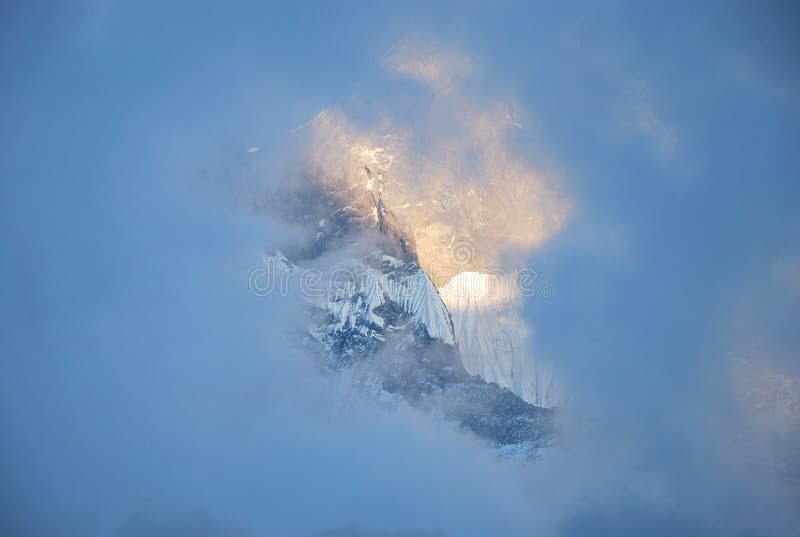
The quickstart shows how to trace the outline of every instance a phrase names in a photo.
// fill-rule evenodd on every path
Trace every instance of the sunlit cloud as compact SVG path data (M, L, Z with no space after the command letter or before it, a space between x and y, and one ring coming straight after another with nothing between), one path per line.
M398 126L390 119L381 121L377 128L360 128L341 110L327 109L310 123L313 141L306 163L306 175L320 181L325 191L334 193L339 208L354 215L368 226L375 226L374 215L375 200L379 198L392 214L395 226L411 240L420 262L439 286L464 270L482 270L500 266L504 255L511 253L526 254L554 236L563 226L572 211L572 204L554 179L546 176L510 148L509 139L521 124L507 104L500 102L483 103L462 93L458 96L437 99L413 127ZM426 53L421 57L412 56L406 45L397 68L441 87L454 87L453 72L435 66L450 64L448 60ZM471 62L464 56L456 65L459 73Z
M391 71L401 76L413 79L428 86L437 92L446 93L453 90L458 81L473 73L474 69L472 60L465 54L451 50L444 50L431 44L414 44L403 42L391 48L384 56L384 64Z

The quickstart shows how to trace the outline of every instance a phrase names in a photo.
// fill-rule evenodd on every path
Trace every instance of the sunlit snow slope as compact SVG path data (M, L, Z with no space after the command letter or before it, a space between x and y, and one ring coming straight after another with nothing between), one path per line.
M508 388L527 401L540 406L549 407L559 404L552 373L532 359L527 348L527 327L517 313L518 301L512 277L476 272L462 272L455 276L440 290L440 294L452 317L456 338L464 365L468 372Z

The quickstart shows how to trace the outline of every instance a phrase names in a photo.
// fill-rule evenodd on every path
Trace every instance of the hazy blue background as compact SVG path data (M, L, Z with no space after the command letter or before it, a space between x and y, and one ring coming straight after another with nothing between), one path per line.
M800 274L800 93L798 9L789 2L681 4L669 8L637 2L561 7L528 3L398 4L230 2L11 2L0 3L0 333L0 533L11 535L307 535L351 524L380 531L415 527L448 535L747 534L797 531L797 499L771 479L743 471L725 436L739 425L727 390L731 360L744 358L798 377ZM529 259L554 296L525 303L539 353L560 365L582 408L573 448L532 469L501 463L454 431L442 431L414 414L330 410L331 390L287 350L285 333L296 313L291 301L257 299L247 291L247 271L286 231L245 209L248 183L279 178L293 129L330 105L346 107L362 92L401 109L418 89L392 79L380 66L381 55L399 40L420 37L461 47L479 66L473 92L513 99L525 109L526 127L516 141L519 153L536 165L557 171L577 209L566 230Z

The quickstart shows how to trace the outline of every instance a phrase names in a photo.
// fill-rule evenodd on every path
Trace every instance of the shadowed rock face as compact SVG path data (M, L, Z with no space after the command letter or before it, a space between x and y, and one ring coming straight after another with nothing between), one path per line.
M553 411L527 403L508 389L469 374L465 369L455 341L449 313L432 283L415 262L400 262L388 256L374 256L346 267L355 278L347 292L332 292L313 307L314 324L309 342L324 359L325 368L332 372L350 370L359 389L397 405L407 404L433 414L472 432L505 452L532 455L551 441L553 426Z

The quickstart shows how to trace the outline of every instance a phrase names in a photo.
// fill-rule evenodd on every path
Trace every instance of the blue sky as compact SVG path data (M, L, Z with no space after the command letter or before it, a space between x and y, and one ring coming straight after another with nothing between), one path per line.
M686 534L729 530L785 532L799 518L784 490L726 467L725 434L740 424L727 384L735 360L744 359L792 379L800 376L797 323L800 301L800 91L798 10L787 3L726 2L664 6L625 1L604 6L524 3L345 3L290 6L273 3L105 2L4 2L0 10L0 250L0 317L4 347L0 368L1 524L28 535L116 535L156 533L192 534L192 523L205 526L209 535L306 535L351 523L380 530L417 527L450 535L586 534L588 528L615 534L678 530ZM471 58L476 73L465 82L474 99L513 101L524 124L511 142L515 153L560 182L575 208L564 229L526 259L554 294L525 301L524 312L534 329L536 351L559 365L602 437L591 439L601 455L578 449L574 459L519 474L410 416L378 417L368 408L338 422L318 408L321 387L280 342L296 313L291 303L263 301L247 293L247 270L287 235L282 225L248 209L252 186L285 179L297 128L327 107L343 108L364 123L384 113L414 115L430 98L425 89L387 73L382 58L398 42L424 42L455 49ZM542 498L533 479L557 481L555 500ZM751 498L754 483L767 493Z

